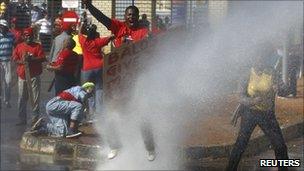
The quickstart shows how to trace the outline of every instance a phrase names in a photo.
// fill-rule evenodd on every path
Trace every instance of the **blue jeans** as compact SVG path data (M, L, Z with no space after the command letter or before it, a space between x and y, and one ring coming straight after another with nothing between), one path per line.
M72 87L76 85L76 77L75 79L74 75L69 75L55 74L55 95L57 95L63 91Z
M69 124L70 120L75 120L79 122L82 120L83 115L83 111L84 109L82 104L78 102L74 101L66 101L59 98L61 97L55 97L49 101L46 106L46 112L49 117L49 121L46 126L45 128L47 133L53 136L60 137L65 136L69 127Z
M100 69L96 69L85 71L81 71L81 76L82 84L89 81L89 82L93 82L95 85L95 91L94 96L88 99L90 113L95 113L95 111L101 111L103 102L102 100L103 92L103 72L102 68Z

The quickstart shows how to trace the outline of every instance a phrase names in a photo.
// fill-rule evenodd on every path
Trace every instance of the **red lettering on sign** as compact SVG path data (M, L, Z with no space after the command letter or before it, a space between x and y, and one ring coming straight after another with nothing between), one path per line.
M132 59L130 59L128 60L123 62L124 69L125 67L127 71L128 70L129 70L132 63Z
M126 56L130 56L132 53L130 47L126 47L123 51L121 55L121 59L122 59Z
M117 62L119 58L119 56L117 52L113 52L115 53L111 53L109 56L109 63L108 61L109 65L111 65Z
M121 73L121 66L119 63L118 65L114 65L109 68L108 69L106 72L108 76L110 76L114 77L119 73Z
M122 77L119 76L115 77L115 78L111 80L106 83L106 88L109 90L113 89L120 84L121 80L121 78Z

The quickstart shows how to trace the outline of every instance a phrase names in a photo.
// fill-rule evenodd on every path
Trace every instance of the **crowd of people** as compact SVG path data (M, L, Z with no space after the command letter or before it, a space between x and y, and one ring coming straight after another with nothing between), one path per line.
M18 3L6 4L6 11L0 13L0 58L1 74L3 74L4 102L6 108L11 108L10 94L11 90L11 79L14 72L11 69L11 65L16 65L16 70L18 81L18 103L17 101L19 121L15 124L18 126L27 125L27 103L30 102L31 106L31 128L29 132L35 135L43 133L53 136L70 138L80 136L82 133L78 130L78 126L82 123L87 122L95 115L101 115L101 111L103 90L103 55L102 48L112 42L115 48L127 42L137 42L150 36L150 33L157 34L165 30L165 25L159 17L153 22L157 22L156 27L150 29L150 23L147 19L147 15L143 15L142 20L139 19L139 9L135 6L130 6L125 9L125 21L121 21L107 17L89 1L84 1L88 11L112 33L110 36L101 36L97 29L96 25L86 18L86 12L82 13L82 16L78 22L65 21L64 12L60 14L54 21L51 21L44 4L40 7L31 5L28 1L23 1ZM46 106L46 111L47 117L42 117L40 109L41 83L41 74L45 69L54 73L54 78L49 88L51 91L54 86L54 98L50 99ZM153 161L155 157L155 150L152 131L149 124L142 124L141 129L147 151L148 160ZM119 139L114 137L108 140L111 149L108 158L111 159L117 155L119 148L116 144L120 144L119 142L111 143ZM7 10L16 8L17 13L8 13Z
M16 64L16 71L18 78L18 110L19 122L15 125L27 125L27 102L30 101L32 105L32 116L30 133L37 134L43 133L54 136L70 138L77 137L82 134L78 129L79 124L85 121L87 117L101 114L102 109L97 108L102 106L103 82L103 57L102 48L112 42L115 48L119 47L126 42L137 42L148 37L151 33L158 34L170 27L169 18L165 18L165 23L158 15L154 21L152 29L145 13L139 21L139 9L135 6L130 6L125 9L124 21L110 18L97 8L88 0L82 0L89 12L113 34L109 36L101 36L97 30L97 26L91 23L86 17L86 11L82 15L81 22L77 23L63 20L59 15L52 24L44 5L30 8L28 3L24 2L16 5L16 15L10 16L6 13L0 13L0 67L2 76L4 104L7 108L11 108L10 93L12 72L11 67L11 61ZM241 96L243 107L243 113L240 134L231 155L228 168L235 170L252 132L256 125L260 125L265 133L270 137L275 148L276 156L283 159L288 158L285 144L277 122L274 116L274 99L277 76L271 71L274 65L261 65L268 63L261 60L264 54L258 54L259 57L242 87ZM47 119L41 117L40 106L41 76L44 62L48 62L45 69L54 72L53 84L55 91L54 98L50 99L46 106ZM147 152L148 161L153 161L156 155L152 129L148 121L140 127ZM107 140L111 149L108 155L109 160L118 155L120 144L118 138L112 136ZM283 96L296 96L296 79L291 79L291 90ZM24 17L31 17L31 19L22 19L30 22L21 22L20 18L21 12ZM296 71L290 70L290 77L295 77ZM258 83L263 81L263 87ZM260 112L264 115L256 115ZM8 5L7 9L13 8ZM37 26L39 31L35 32ZM112 132L116 129L114 125Z

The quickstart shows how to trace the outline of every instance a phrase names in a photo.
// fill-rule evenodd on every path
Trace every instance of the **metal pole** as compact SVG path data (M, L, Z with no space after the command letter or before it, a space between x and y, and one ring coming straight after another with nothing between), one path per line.
M112 18L116 18L116 0L112 0L112 7L111 16ZM114 48L114 47L112 43L111 44L111 52Z
M288 33L284 36L286 37L282 40L284 41L283 44L283 51L282 68L282 76L283 82L289 86L288 70L289 52L290 40L289 33Z
M2 107L2 76L3 72L2 71L2 67L0 67L0 115L1 117Z
M171 1L170 7L171 6L170 8L171 10L170 22L172 25L172 16L173 10L172 9L173 5L172 4L172 0Z
M152 22L155 21L156 15L156 0L152 0L151 9L152 13L151 14L151 22L152 20L151 24L151 28L153 28L155 26L156 22Z
M112 18L116 18L116 0L112 0L112 10L111 14Z

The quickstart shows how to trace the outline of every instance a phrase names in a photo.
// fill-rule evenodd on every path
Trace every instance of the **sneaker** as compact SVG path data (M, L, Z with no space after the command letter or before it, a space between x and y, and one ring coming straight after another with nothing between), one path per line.
M31 128L31 131L37 130L43 126L43 118L42 117L40 118L36 121L36 124L35 122Z
M118 153L118 150L116 149L112 149L108 155L108 159L112 159L116 157Z
M149 161L153 161L155 158L155 151L148 151L147 158Z
M74 138L79 136L82 135L82 132L78 131L79 130L68 129L68 131L65 137L68 138Z

